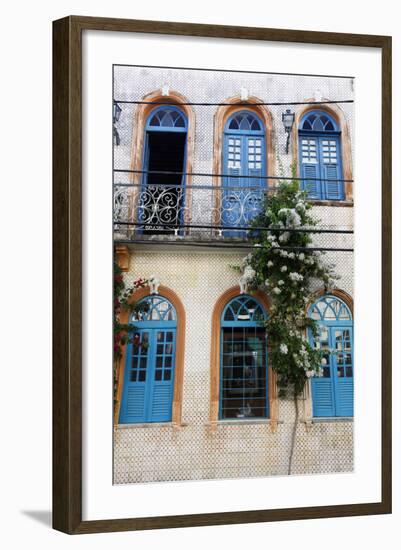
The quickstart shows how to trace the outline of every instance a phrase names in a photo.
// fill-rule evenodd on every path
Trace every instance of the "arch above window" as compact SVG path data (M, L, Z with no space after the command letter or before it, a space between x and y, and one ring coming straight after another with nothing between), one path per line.
M315 302L310 309L310 317L317 321L335 322L352 321L352 315L347 305L337 297L332 295L325 295Z
M323 111L311 111L306 113L302 119L299 129L303 131L324 132L331 132L340 131L337 124L333 117L330 116L327 112Z
M171 322L173 323L177 321L177 315L174 307L169 300L159 295L151 295L142 299L136 306L132 314L130 319L132 323L139 322L156 321Z
M261 322L266 319L266 314L261 304L252 297L247 295L241 295L234 298L225 306L222 316L222 327L225 324L231 324L234 322L246 322L253 325Z
M226 127L226 131L233 132L243 132L250 133L248 132L264 134L263 125L259 118L255 114L250 111L241 111L235 113L227 120Z
M173 106L164 107L163 106L150 113L148 117L147 128L153 130L161 130L165 128L169 131L187 131L187 120L183 112L179 109Z

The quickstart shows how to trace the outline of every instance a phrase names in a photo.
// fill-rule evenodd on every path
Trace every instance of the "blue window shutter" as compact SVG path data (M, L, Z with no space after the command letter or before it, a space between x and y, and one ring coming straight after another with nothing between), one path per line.
M145 419L144 415L145 399L145 383L140 385L129 385L127 389L127 393L125 397L124 411L121 416L124 423L132 423L143 422Z
M337 380L336 403L336 416L345 416L349 417L353 416L353 405L354 397L353 382L353 378L343 378Z
M321 198L320 187L320 182L315 179L319 177L318 164L308 164L304 163L302 166L302 188L308 192L308 197L317 199Z
M341 200L343 197L342 189L343 187L343 182L339 181L334 181L340 179L339 166L331 164L324 167L323 172L324 177L325 181L326 191L326 198L330 200Z
M124 385L120 413L120 423L136 423L145 421L146 397L146 379L148 367L148 357L142 353L141 349L134 348L131 342L127 347ZM141 339L144 333L136 331Z
M330 417L335 415L335 406L333 392L333 387L332 378L313 378L312 381L313 417Z

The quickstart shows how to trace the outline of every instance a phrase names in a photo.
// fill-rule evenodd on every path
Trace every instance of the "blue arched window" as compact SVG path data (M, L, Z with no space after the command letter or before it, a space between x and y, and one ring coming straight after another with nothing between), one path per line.
M308 192L309 197L313 199L332 200L344 200L344 187L343 176L341 157L341 133L337 123L329 114L323 111L315 110L304 114L299 127L299 160L301 168L302 185Z
M266 332L263 323L267 316L262 306L255 298L248 295L240 295L231 300L224 308L221 319L221 337L220 396L220 407L219 418L224 419L235 419L254 417L267 417L269 413L268 408L268 394L267 353Z
M345 303L336 296L326 295L313 304L309 312L310 317L318 323L318 336L311 339L316 349L323 351L321 367L323 372L321 377L312 377L313 416L320 417L353 416L353 324L351 312Z
M186 157L188 122L187 118L183 111L174 105L159 107L151 111L146 121L145 130L145 144L144 148L142 188L138 202L138 230L148 232L164 234L174 232L183 222L183 212L185 207Z
M133 327L130 342L127 347L124 381L120 414L120 423L161 422L171 421L174 384L175 356L177 317L176 311L172 304L164 297L157 295L153 295L145 298L140 301L131 316L130 323Z
M224 129L223 152L223 173L228 176L223 178L222 211L222 225L228 228L223 234L230 236L240 236L246 234L242 231L236 231L235 228L247 227L251 219L259 214L266 182L263 178L266 174L266 160L265 131L261 119L252 112L244 110L233 114L227 121Z

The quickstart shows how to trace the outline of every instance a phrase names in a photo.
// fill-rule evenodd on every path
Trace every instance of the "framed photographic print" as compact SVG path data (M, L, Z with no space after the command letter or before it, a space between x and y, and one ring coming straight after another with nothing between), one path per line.
M54 527L69 534L391 513L391 37L81 17L72 16L54 22L54 176Z

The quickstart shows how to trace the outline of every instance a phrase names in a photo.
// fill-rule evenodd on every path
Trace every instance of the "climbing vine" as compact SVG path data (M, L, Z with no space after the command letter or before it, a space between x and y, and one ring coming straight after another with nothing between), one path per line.
M298 180L290 181L280 181L274 193L267 195L260 214L253 222L254 231L251 238L254 245L253 251L243 259L243 265L236 267L242 271L248 288L253 289L261 288L267 292L271 298L271 307L266 324L272 369L277 373L279 395L284 396L290 391L296 396L301 393L308 379L322 374L321 363L323 354L309 343L308 332L316 337L318 333L316 322L307 316L307 304L313 299L313 289L323 287L326 291L333 287L337 277L334 271L334 265L326 262L324 252L312 250L313 233L309 231L317 227L318 221L311 213L312 206L306 199L306 193L300 190Z
M119 362L122 356L123 349L129 342L133 341L132 331L133 327L129 324L121 323L120 318L122 310L134 311L136 304L130 300L133 293L138 289L147 285L148 281L142 277L135 280L132 286L127 287L124 281L122 270L116 261L114 264L114 279L113 286L114 294L113 338L114 366L114 400L116 400L118 368Z

